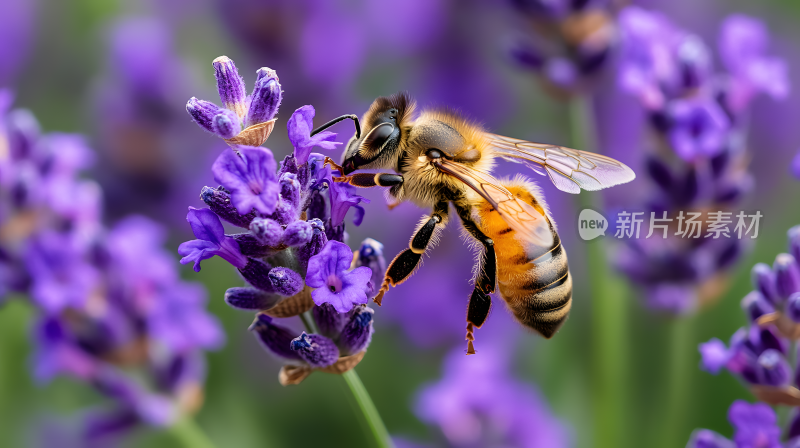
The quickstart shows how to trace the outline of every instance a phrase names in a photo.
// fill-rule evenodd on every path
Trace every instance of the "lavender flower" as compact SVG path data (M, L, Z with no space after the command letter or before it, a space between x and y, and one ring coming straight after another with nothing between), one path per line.
M279 186L275 175L276 163L270 151L264 148L237 146L236 152L226 151L218 157L212 168L214 179L231 192L231 201L241 216L255 209L266 216L274 212L278 202Z
M323 165L324 156L309 153L314 146L332 150L339 144L334 133L324 132L310 138L314 108L307 105L294 113L286 126L295 151L283 160L278 171L271 151L265 148L244 146L236 141L242 134L232 139L217 126L217 134L228 142L234 150L222 154L212 168L216 181L222 184L219 188L204 187L201 194L209 209L191 209L188 218L197 239L181 244L182 263L194 262L196 272L202 260L218 255L236 267L249 286L229 288L224 301L234 308L259 312L250 328L265 349L285 362L278 379L282 385L297 384L315 370L341 374L353 368L363 358L373 333L372 310L363 306L367 301L367 292L372 290L373 266L380 266L374 255L364 255L368 265L349 270L354 258L352 250L344 243L344 213L364 199L333 183L331 170ZM245 121L248 126L261 126L257 121L273 117L279 107L280 99L276 72L261 68ZM220 94L228 109L239 111L242 101L243 84L230 60L219 58L216 63ZM202 128L212 127L220 112L202 101L191 99L190 105L198 105L191 112ZM301 315L319 325L321 334L292 332L277 319ZM249 231L226 236L220 218ZM363 218L363 210L358 206L357 222ZM253 108L257 98L261 98L258 107ZM380 247L380 243L372 241L372 247Z
M282 91L275 71L265 67L258 70L256 83L252 95L247 95L244 82L232 60L225 56L220 56L213 61L218 91L224 110L210 102L192 97L187 103L186 110L195 122L203 129L223 139L232 146L240 145L257 147L262 145L268 138L274 126L275 118L282 99ZM271 168L270 173L275 171Z
M106 230L100 220L100 189L95 183L78 177L90 160L82 138L61 134L42 136L30 113L9 114L3 109L0 114L0 146L7 148L10 156L0 161L0 172L34 177L36 181L26 185L25 200L15 197L14 190L20 186L19 177L4 175L0 187L0 207L4 212L0 221L0 249L3 266L15 274L1 279L3 293L25 293L39 312L34 327L33 377L42 384L62 375L90 384L113 405L104 423L92 418L81 422L84 446L101 434L118 437L138 425L167 426L199 409L205 372L202 351L219 347L225 338L218 323L205 309L205 291L198 285L181 281L173 257L162 248L167 231L145 217L132 216ZM119 422L119 431L105 431L99 426ZM198 217L199 233L207 231Z
M716 375L723 367L742 381L760 401L770 404L783 404L800 405L798 384L798 367L795 361L789 362L793 355L790 351L790 344L800 338L800 325L794 320L796 299L800 294L800 284L785 279L798 265L790 254L779 254L776 258L776 267L779 272L775 274L765 265L757 264L753 269L753 291L744 298L742 306L750 321L750 328L741 328L732 336L728 346L718 339L713 339L699 346L702 357L701 368ZM790 248L795 248L800 241L800 225L789 230ZM776 286L783 277L783 286ZM766 298L764 292L771 298ZM737 435L736 442L740 443Z
M750 404L741 400L737 400L729 407L728 418L735 429L734 437L732 441L712 431L703 429L697 430L693 433L686 448L745 448L749 447L782 448L783 446L780 441L780 435L781 431L777 424L777 418L774 411L768 406L760 403Z
M440 381L424 386L416 397L415 412L422 421L436 427L448 447L489 446L543 446L556 448L571 446L569 432L565 425L552 415L537 391L529 385L521 382L508 374L508 357L497 353L484 353L478 361L464 355L460 349L451 353L445 360L443 375Z
M368 303L366 292L370 289L369 284L372 273L370 268L361 266L347 273L353 258L351 250L345 244L335 241L329 241L321 251L309 260L306 282L311 288L318 288L311 293L316 305L327 303L331 304L338 312L343 313L350 311L354 305Z
M660 216L665 210L673 222L697 212L701 221L710 221L709 210L732 212L753 186L753 178L746 168L745 130L745 109L757 90L751 89L746 95L739 92L745 73L753 67L782 66L782 61L766 57L766 35L757 30L758 21L740 16L729 18L723 26L719 50L729 72L715 73L712 65L711 52L699 37L678 28L663 15L630 5L620 12L619 21L623 36L618 84L621 89L637 97L649 117L653 148L646 161L646 172L654 188L650 197L637 211ZM736 237L713 240L682 235L671 230L667 238L629 239L616 258L617 268L643 288L648 306L656 310L679 314L689 313L709 303L721 294L727 272L747 249L746 241ZM770 69L771 82L786 86L785 72ZM751 51L737 43L751 32L755 48Z
M324 149L334 149L342 143L335 142L336 134L328 131L323 131L312 137L309 135L313 129L313 117L316 115L313 106L307 105L296 110L292 115L287 123L287 128L290 140L294 148L294 155L298 164L302 165L306 163L313 147L318 146Z
M538 73L547 88L560 95L584 91L591 87L598 76L608 65L617 44L617 28L609 2L573 2L530 0L511 0L512 5L520 23L520 35L514 38L508 48L509 57L520 67Z
M224 234L224 229L218 217L209 209L196 209L190 206L187 220L191 226L194 234L198 239L182 243L177 251L184 257L180 260L182 264L193 262L195 273L201 270L200 262L217 255L238 268L244 268L247 263L247 257L241 254L238 244L230 237Z

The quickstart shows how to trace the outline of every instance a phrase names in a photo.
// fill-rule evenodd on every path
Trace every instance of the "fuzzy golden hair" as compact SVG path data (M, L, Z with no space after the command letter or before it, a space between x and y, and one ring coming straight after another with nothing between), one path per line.
M377 122L379 114L389 109L394 108L398 110L397 118L397 122L403 131L407 131L413 121L413 117L416 107L416 103L407 92L399 92L392 95L379 97L375 99L368 110L363 116L361 121L365 130L371 129L380 123Z

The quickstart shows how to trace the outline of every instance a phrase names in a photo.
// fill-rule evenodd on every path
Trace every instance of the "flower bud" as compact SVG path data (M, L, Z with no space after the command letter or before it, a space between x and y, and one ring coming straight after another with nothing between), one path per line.
M283 237L283 242L285 245L293 247L302 246L310 242L313 235L313 228L307 221L296 221L286 227Z
M249 109L246 116L245 125L250 126L260 123L272 120L277 113L282 99L281 87L277 79L264 72L266 70L271 71L273 75L275 73L269 69L263 68L258 71L259 80L257 79L253 93Z
M212 128L214 133L218 136L224 139L229 139L238 135L241 130L241 124L239 119L234 112L227 110L221 110L220 113L215 116L212 121Z
M278 267L272 269L269 273L269 278L274 288L275 292L283 296L291 297L297 294L304 288L304 280L298 273L286 267Z
M781 352L773 349L766 349L758 358L757 376L760 384L774 386L784 386L788 385L791 379L791 368Z
M331 304L326 302L314 307L312 310L313 316L321 334L334 339L338 338L348 320L350 313L339 313Z
M778 303L778 298L775 275L770 267L763 263L756 263L751 270L751 281L754 287L769 301L774 304Z
M800 292L797 292L790 295L785 305L784 312L791 320L797 323L800 323Z
M742 300L741 305L742 309L746 312L751 321L754 322L763 315L774 312L775 310L771 303L765 299L759 291L750 291Z
M233 61L226 56L220 56L213 61L218 91L224 107L236 113L237 117L244 118L245 112L246 91L244 82L240 76Z
M370 342L374 330L372 324L374 311L370 308L363 306L357 306L354 310L352 317L342 330L339 341L339 345L343 355L349 355L361 352L366 349Z
M356 266L368 266L372 271L371 286L371 290L367 292L369 298L376 293L382 282L386 268L386 262L383 256L383 245L379 242L371 238L367 238L362 243L360 248Z
M244 268L238 269L244 279L253 286L259 289L270 293L274 293L274 288L269 278L269 274L271 267L265 263L251 258L249 258L248 262Z
M207 132L216 133L213 124L214 117L222 112L224 110L214 104L208 101L197 99L196 97L192 97L187 103L186 108L187 111L196 123Z
M292 349L293 337L292 333L286 328L273 324L273 319L265 314L258 314L254 322L250 327L250 331L255 331L259 341L266 350L282 358L298 360L301 359L298 352Z
M263 244L251 233L243 233L239 234L229 235L238 243L240 251L245 256L258 258L263 257L272 253L275 252L274 248Z
M325 245L327 244L328 240L325 234L325 228L320 219L313 219L307 222L312 226L313 234L310 241L304 246L297 249L297 258L303 273L307 270L309 259L320 252Z
M280 245L283 237L283 227L277 222L271 219L258 217L253 220L250 225L250 229L253 233L256 239L262 243L268 246L276 247Z
M320 368L329 366L335 363L339 357L339 350L332 340L324 336L316 334L308 334L304 332L299 336L291 341L291 349L311 366Z
M246 287L236 287L230 288L226 291L224 299L227 304L234 308L246 310L266 310L271 308L278 304L281 299L281 295L266 293L258 289Z
M776 276L776 289L781 299L785 299L795 292L800 292L800 270L794 257L786 253L777 255L773 268Z
M255 210L245 215L240 215L236 209L231 203L230 194L222 187L213 188L206 186L201 190L201 199L208 205L210 209L222 219L237 226L245 228L249 228L251 223L255 217Z

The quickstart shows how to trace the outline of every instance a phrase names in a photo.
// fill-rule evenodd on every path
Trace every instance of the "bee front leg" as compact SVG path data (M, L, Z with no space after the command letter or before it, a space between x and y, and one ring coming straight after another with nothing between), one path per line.
M358 173L352 175L334 178L334 181L339 182L346 182L353 186L361 188L382 187L392 187L403 184L404 179L402 175L387 173Z
M467 330L466 339L468 343L467 355L475 354L474 343L474 328L479 328L485 323L491 309L491 293L495 292L497 271L496 264L496 257L493 240L481 232L471 216L470 209L457 206L457 210L464 226L467 231L485 247L478 266L474 289L470 298L467 314Z
M420 261L422 256L429 247L435 233L446 225L448 217L448 202L441 202L435 206L432 214L417 230L410 240L409 248L403 251L394 258L387 269L384 279L378 292L373 300L380 306L384 295L388 290L390 286L395 286L407 280L413 273L417 267Z

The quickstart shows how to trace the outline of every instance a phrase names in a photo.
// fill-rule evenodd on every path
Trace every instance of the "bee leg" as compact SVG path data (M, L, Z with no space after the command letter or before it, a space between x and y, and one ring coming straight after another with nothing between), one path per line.
M437 229L443 228L447 221L448 213L448 202L441 202L435 206L434 210L429 219L420 226L412 237L409 244L409 248L403 251L394 258L387 269L385 276L378 293L373 300L380 306L384 295L388 290L390 286L395 286L403 282L411 276L420 262L422 255L428 248L430 242Z
M489 294L495 292L496 284L496 257L493 240L481 232L471 216L470 210L462 207L457 206L457 210L464 226L467 231L485 247L478 266L478 273L475 283L475 287L470 298L467 313L467 330L466 339L468 343L468 355L475 354L474 345L474 329L479 328L485 323L491 308L491 298Z
M387 173L359 173L348 176L336 177L333 181L340 182L346 182L353 186L361 188L382 187L391 187L399 185L402 185L404 180L402 175Z

